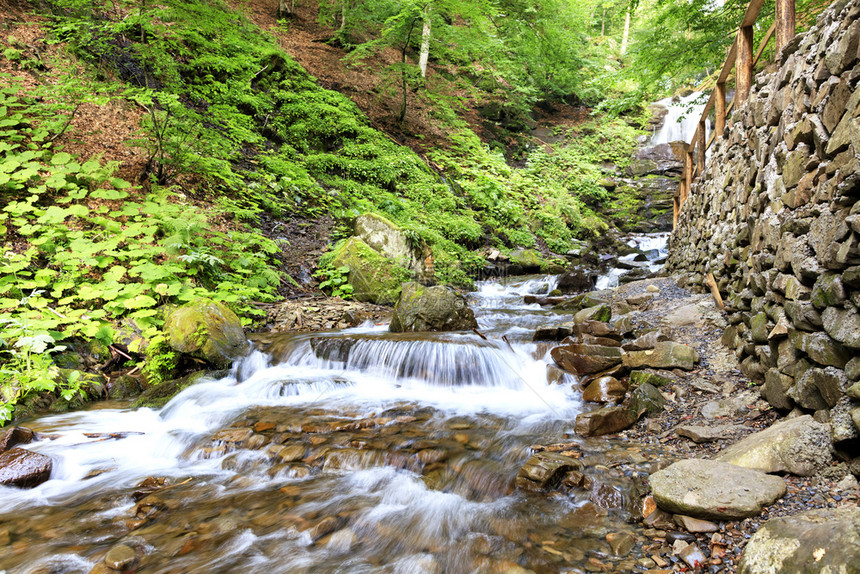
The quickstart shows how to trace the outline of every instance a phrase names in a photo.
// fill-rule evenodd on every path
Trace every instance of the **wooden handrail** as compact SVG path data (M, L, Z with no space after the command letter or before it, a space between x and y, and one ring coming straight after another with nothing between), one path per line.
M691 142L688 144L685 156L683 176L674 203L674 227L677 227L679 211L689 195L694 176L704 172L706 157L705 152L725 130L727 117L734 107L740 107L745 103L751 90L753 70L759 61L771 39L776 35L776 54L779 54L782 49L795 35L795 0L776 0L775 20L771 27L767 30L757 51L753 56L753 26L758 18L765 0L751 0L739 27L734 41L728 52L715 86L704 108ZM726 106L726 84L735 68L735 98ZM716 108L715 128L710 138L706 138L706 123L711 112ZM697 159L695 169L693 169L693 159Z

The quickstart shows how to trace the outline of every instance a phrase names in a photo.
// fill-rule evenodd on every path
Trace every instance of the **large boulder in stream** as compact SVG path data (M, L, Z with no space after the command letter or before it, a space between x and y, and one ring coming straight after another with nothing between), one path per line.
M408 282L403 284L400 296L395 307L389 331L396 332L437 331L453 331L477 329L478 325L473 312L468 306L465 297L461 294L445 286L427 287L414 282Z
M204 360L216 368L228 368L234 359L244 356L248 351L249 345L239 318L223 304L209 299L199 298L171 312L166 318L164 330L170 346L176 351Z
M814 509L791 516L777 517L769 520L755 533L746 546L739 564L738 574L771 574L780 573L807 574L830 573L860 573L860 507L844 507L834 509Z
M48 480L52 470L52 459L47 456L21 448L13 448L0 455L0 485L24 488L32 488Z

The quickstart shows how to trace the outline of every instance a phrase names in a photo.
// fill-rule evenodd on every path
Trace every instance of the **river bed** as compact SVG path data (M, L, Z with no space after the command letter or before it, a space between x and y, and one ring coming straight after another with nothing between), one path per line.
M470 299L479 324L479 333L389 334L386 325L368 325L339 332L271 335L257 340L257 350L236 365L230 376L189 387L160 410L119 408L105 403L87 411L39 418L23 423L45 437L27 447L54 458L52 479L31 491L0 487L0 570L17 573L105 571L105 554L120 542L136 552L134 572L405 572L578 572L595 560L620 571L644 570L650 562L638 544L617 556L606 539L631 530L653 447L602 439L584 439L573 434L574 417L585 408L575 378L552 367L548 344L531 342L534 327L563 318L538 306L523 304L523 294L546 294L554 288L554 276L481 283ZM586 463L586 483L549 494L527 493L515 488L516 474L538 445L553 445Z

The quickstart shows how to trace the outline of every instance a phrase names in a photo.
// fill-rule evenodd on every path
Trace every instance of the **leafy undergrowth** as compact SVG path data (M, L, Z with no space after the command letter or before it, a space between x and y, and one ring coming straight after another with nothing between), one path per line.
M4 243L0 272L0 315L4 360L0 383L7 408L29 392L43 390L51 376L47 354L72 336L124 344L126 352L135 353L162 327L163 308L204 296L227 303L249 324L260 312L254 303L276 299L280 285L288 280L275 258L284 248L258 231L263 219L335 217L334 239L347 235L352 219L365 212L381 213L431 248L438 281L466 285L483 260L478 250L488 245L508 249L538 245L546 252L565 253L574 237L598 233L606 227L592 210L605 200L598 162L623 161L634 144L635 130L619 122L584 125L552 153L539 149L530 154L525 169L511 169L501 154L488 149L465 127L452 136L453 146L430 154L434 167L372 127L353 102L339 93L323 89L267 35L217 2L167 0L157 5L55 0L50 38L93 74L77 79L83 88L70 95L45 82L42 91L25 93L9 78L0 98L0 193L9 199L0 213L0 237ZM147 168L138 181L115 178L117 164L92 158L82 162L53 143L71 122L76 101L85 95L126 101L146 111L138 139L127 143L147 150Z

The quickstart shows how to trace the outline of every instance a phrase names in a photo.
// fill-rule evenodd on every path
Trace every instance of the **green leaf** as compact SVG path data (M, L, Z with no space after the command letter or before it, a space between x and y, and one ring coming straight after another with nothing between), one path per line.
M148 307L153 307L157 305L157 301L148 295L141 294L132 298L124 300L122 303L127 309L140 309Z
M56 154L51 158L51 165L62 165L66 164L70 162L72 158L71 154L64 152L60 152Z

